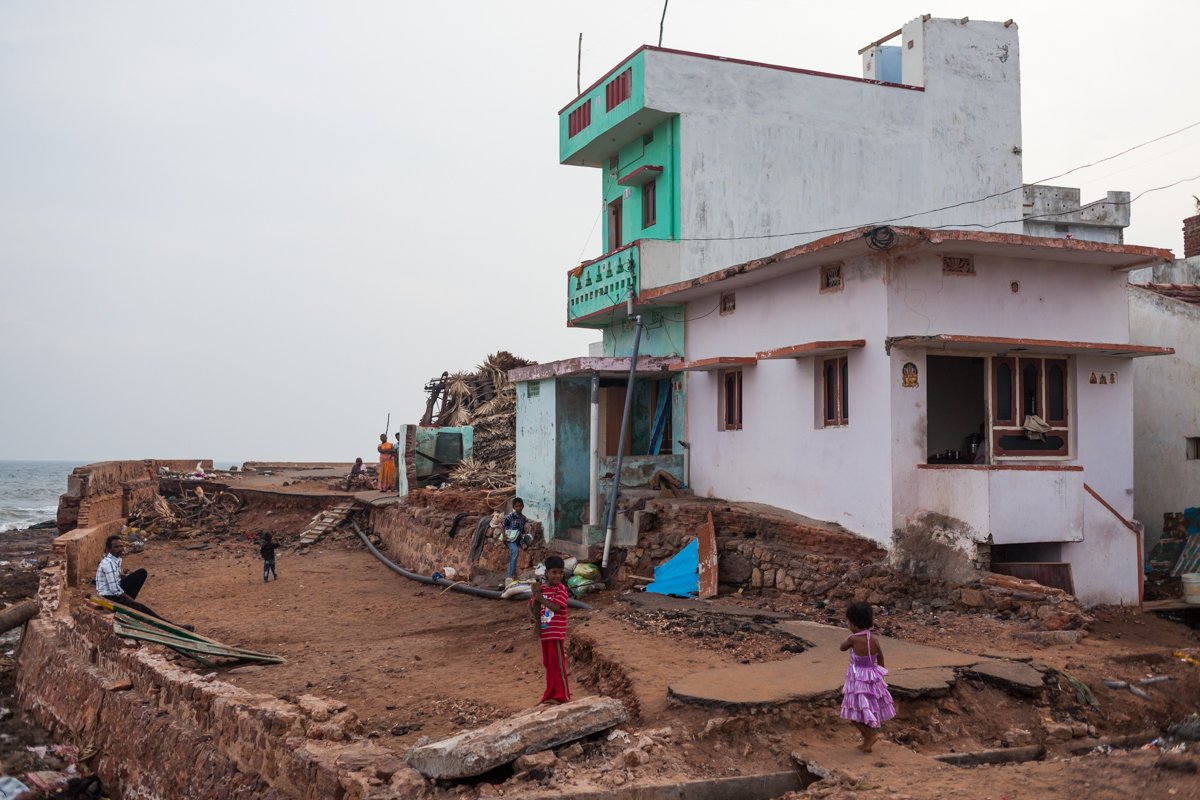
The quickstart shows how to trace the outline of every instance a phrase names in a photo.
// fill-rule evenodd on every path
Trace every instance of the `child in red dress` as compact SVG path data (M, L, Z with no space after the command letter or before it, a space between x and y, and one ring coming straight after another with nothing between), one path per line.
M567 627L568 590L564 580L564 562L559 556L548 556L545 561L545 587L539 582L533 585L533 596L528 607L540 639L543 663L546 671L546 688L540 704L559 704L571 701L566 664L564 643Z

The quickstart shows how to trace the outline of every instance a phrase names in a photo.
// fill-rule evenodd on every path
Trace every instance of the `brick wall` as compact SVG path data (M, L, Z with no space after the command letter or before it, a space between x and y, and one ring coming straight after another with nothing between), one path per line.
M100 462L75 468L68 478L67 492L60 497L56 520L59 531L65 533L77 527L94 527L126 517L138 503L153 496L158 492L157 471L161 466L173 471L191 471L198 462L206 469L212 469L212 459L176 460L147 460L138 460Z
M1184 251L1183 258L1189 258L1196 256L1200 256L1200 214L1183 219Z
M883 559L887 553L872 541L835 528L806 524L786 515L738 506L723 502L690 498L675 500L647 500L642 509L644 522L637 546L628 549L624 570L627 574L650 576L654 566L660 564L690 541L711 511L721 554L736 553L747 560L757 575L751 584L753 588L776 588L777 572L782 588L793 585L800 577L818 568L831 568L835 564L867 563ZM788 571L794 574L790 582L781 581Z
M443 571L447 567L455 568L460 579L470 575L472 568L482 568L494 572L506 572L508 552L506 546L491 536L485 535L481 558L473 563L470 558L470 551L479 519L492 516L480 492L457 492L459 502L455 502L444 493L427 490L417 490L407 503L372 508L369 521L370 530L381 539L383 552L405 569L425 575ZM525 569L539 563L547 553L535 533L535 546L529 549L522 549L518 569ZM461 512L469 514L459 524L456 534L452 539L448 534L455 516Z
M348 800L404 796L386 791L386 779L406 769L398 756L360 737L362 726L344 704L326 698L301 696L295 703L247 691L175 665L148 648L129 645L111 632L111 618L85 608L71 617L50 620L40 616L28 624L17 655L16 693L19 701L38 723L65 739L94 743L100 753L92 764L107 787L127 797L214 798L263 798L267 800L319 800L336 797Z

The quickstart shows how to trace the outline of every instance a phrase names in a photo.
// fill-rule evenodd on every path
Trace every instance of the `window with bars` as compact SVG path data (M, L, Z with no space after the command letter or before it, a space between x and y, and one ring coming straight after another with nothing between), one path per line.
M589 99L568 114L568 137L573 137L588 127L591 121L591 100Z
M606 106L606 111L610 111L631 96L632 82L632 68L628 68L613 79L605 86Z
M738 369L720 371L719 422L719 431L742 430L742 370Z
M992 358L992 420L994 453L998 456L1062 456L1068 453L1069 427L1069 410L1068 361L1062 358L1020 357L999 357ZM1026 433L1025 422L1031 416L1039 417L1050 429L1046 431L1035 431L1033 436Z
M822 359L822 370L823 422L825 427L848 426L848 358L844 356Z

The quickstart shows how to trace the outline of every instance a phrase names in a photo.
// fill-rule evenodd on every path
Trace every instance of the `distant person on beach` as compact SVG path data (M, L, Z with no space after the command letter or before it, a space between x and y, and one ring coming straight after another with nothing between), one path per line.
M387 434L380 434L380 444L377 448L379 455L378 480L377 485L380 492L392 491L396 489L396 474L395 446L388 441Z
M106 538L106 553L98 565L95 581L97 594L104 599L131 608L160 619L165 619L143 604L135 601L148 576L144 568L136 570L126 575L122 576L122 557L124 553L124 542L116 535Z
M277 579L275 555L276 545L273 541L270 531L262 534L262 542L260 546L260 551L263 561L263 577L264 583L269 581L269 575Z
M513 510L505 517L502 524L503 538L509 552L507 579L510 582L516 579L519 555L522 539L526 531L527 519L523 513L524 503L522 499L518 497L513 500L512 506Z

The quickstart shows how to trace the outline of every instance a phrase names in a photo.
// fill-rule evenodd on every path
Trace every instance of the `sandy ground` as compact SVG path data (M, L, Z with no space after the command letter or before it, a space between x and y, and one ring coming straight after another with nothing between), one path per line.
M666 698L666 684L684 673L751 660L783 658L768 635L750 626L725 632L730 648L655 617L640 621L629 603L601 595L595 612L572 612L572 637L587 645L587 664L575 659L575 694L614 693L638 705L642 717L626 727L652 756L648 764L628 766L625 739L589 741L582 756L553 775L560 797L578 789L790 769L792 751L801 750L850 775L855 788L813 787L858 796L1058 798L1071 793L1102 797L1200 797L1200 777L1157 767L1157 752L1119 753L1066 760L1060 743L1051 743L1051 760L1027 765L965 769L937 765L928 755L1003 746L1016 730L1037 732L1049 720L1090 725L1099 736L1161 728L1200 708L1200 669L1170 658L1172 649L1200 647L1195 630L1133 609L1101 611L1091 635L1077 645L1042 649L1012 639L1017 623L964 615L880 617L879 626L892 635L969 653L1017 649L1085 681L1096 690L1100 708L1080 707L1069 684L1050 688L1046 704L1011 696L997 688L963 680L948 698L900 702L900 716L885 729L886 742L870 757L853 751L854 732L837 718L836 701L775 709L754 715L671 704ZM167 542L152 542L144 553L128 557L128 567L146 566L152 575L141 598L162 614L230 643L284 655L289 663L223 677L248 689L292 697L309 692L340 698L357 713L375 742L403 753L421 736L439 738L536 704L544 687L539 652L522 603L483 600L410 582L387 571L353 541L328 540L302 556L286 549L278 555L279 580L264 585L254 546L244 539L210 542L206 550L186 550ZM1152 674L1169 675L1172 680L1153 689L1150 703L1101 686L1104 678L1132 679ZM511 794L537 787L503 773L487 776L472 792ZM735 600L825 621L824 611L769 598Z

